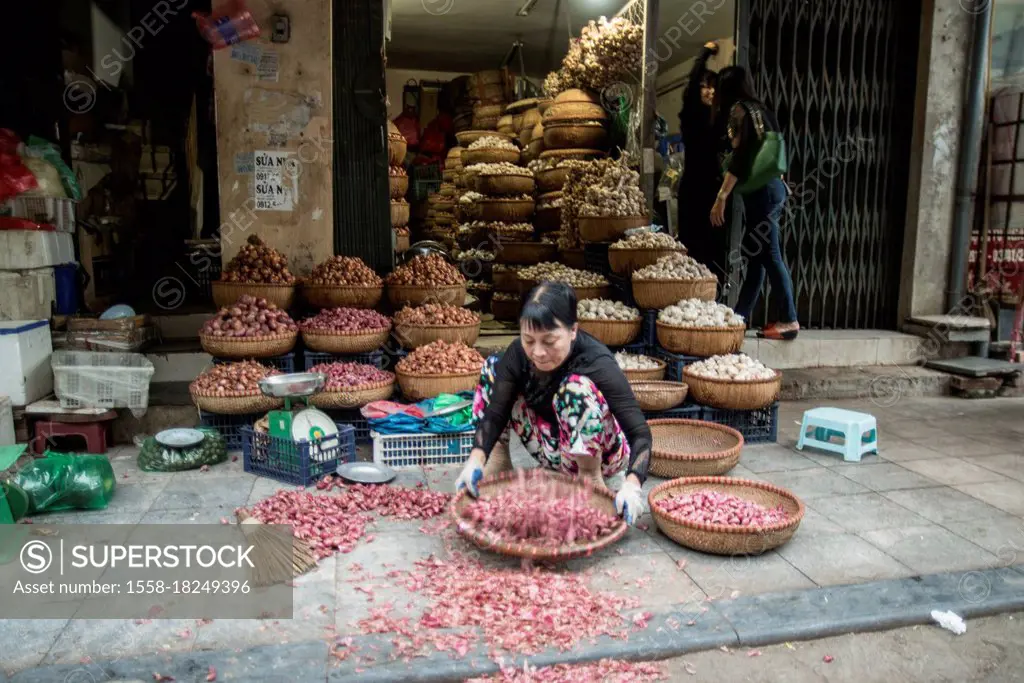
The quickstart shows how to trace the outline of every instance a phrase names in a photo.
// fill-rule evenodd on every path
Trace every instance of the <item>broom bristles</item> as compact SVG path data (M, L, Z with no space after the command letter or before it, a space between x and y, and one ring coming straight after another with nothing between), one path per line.
M244 511L239 511L237 516L243 531L253 547L251 556L253 564L252 577L253 583L258 586L266 586L289 581L293 578L309 571L317 566L317 560L308 545L285 530L263 524Z

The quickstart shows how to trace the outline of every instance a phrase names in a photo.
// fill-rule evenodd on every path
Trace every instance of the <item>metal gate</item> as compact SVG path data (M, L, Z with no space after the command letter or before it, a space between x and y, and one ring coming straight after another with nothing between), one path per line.
M814 328L895 328L913 120L921 0L740 0L738 16L738 63L748 65L758 92L778 115L791 157L787 182L793 190L782 223L782 248L793 278L800 324ZM754 322L771 319L766 298Z

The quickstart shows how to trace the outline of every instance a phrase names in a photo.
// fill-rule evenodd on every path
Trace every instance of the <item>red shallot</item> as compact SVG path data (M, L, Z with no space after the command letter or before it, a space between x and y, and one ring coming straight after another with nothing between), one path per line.
M772 525L785 521L789 516L782 505L771 508L767 508L757 503L726 493L706 489L687 494L681 494L659 500L653 504L662 512L687 521L743 527L760 527Z

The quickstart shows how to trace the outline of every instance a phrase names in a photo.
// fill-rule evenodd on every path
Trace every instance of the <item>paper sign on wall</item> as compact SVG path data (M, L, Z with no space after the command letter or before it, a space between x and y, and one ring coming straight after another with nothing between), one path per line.
M279 78L280 61L278 53L270 50L265 50L261 55L257 68L257 80L263 82L277 82Z
M298 179L300 172L300 164L295 151L257 150L254 154L254 192L255 210L264 211L293 211L298 199Z

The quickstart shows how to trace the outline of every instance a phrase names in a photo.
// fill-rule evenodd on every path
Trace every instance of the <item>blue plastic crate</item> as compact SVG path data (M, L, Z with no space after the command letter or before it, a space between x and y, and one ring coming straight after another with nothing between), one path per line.
M362 444L371 442L370 430L367 419L362 416L360 409L332 409L324 411L338 423L351 425L354 429L356 442Z
M312 485L328 474L333 474L341 463L356 461L355 429L349 424L338 424L337 442L321 449L321 440L310 442L296 442L291 440L272 437L267 433L256 431L250 427L242 427L244 468L246 472L274 479L281 482L302 486Z
M644 414L647 419L659 419L668 418L691 419L698 420L702 419L704 407L695 403L688 404L684 403L683 405L669 410L656 412L650 411L644 411Z
M352 362L366 364L379 368L383 368L383 354L380 350L364 353L343 355L312 351L307 349L304 353L304 370L307 371L316 365L324 363L341 362Z
M241 431L243 427L252 427L255 422L263 417L266 413L260 413L245 415L225 415L212 413L200 410L200 425L202 426L216 429L225 440L228 450L243 450L243 437Z
M285 373L292 373L296 372L296 352L290 352L290 353L274 357L253 359L260 363L273 367ZM214 357L213 362L215 365L236 362L237 359L227 359Z
M646 310L641 312L643 317L643 325L641 335L639 341L650 347L658 346L656 325L658 316L661 311L655 310Z
M721 409L704 406L702 410L702 415L700 419L732 427L742 434L746 443L751 444L777 442L778 434L778 402L762 409L746 411Z
M608 258L609 243L585 243L583 248L585 268L590 271L596 272L606 276L610 274L611 270Z
M637 307L632 291L632 283L631 279L613 274L609 273L604 276L609 280L611 287L611 295L614 300L618 300L631 307Z
M682 371L685 366L704 359L700 357L678 354L667 351L654 344L649 350L649 355L662 359L667 363L666 376L665 380L672 381L682 381Z

